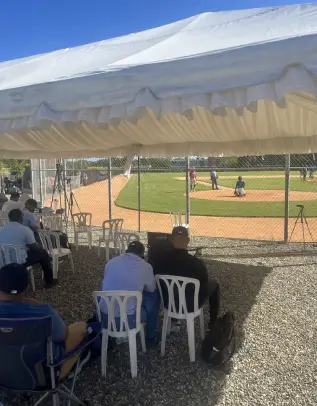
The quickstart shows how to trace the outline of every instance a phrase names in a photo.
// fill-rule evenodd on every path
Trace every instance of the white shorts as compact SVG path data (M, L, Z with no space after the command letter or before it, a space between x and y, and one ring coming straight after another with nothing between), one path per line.
M245 188L237 188L237 193L241 195L241 196L245 196L246 194L245 190L243 189Z

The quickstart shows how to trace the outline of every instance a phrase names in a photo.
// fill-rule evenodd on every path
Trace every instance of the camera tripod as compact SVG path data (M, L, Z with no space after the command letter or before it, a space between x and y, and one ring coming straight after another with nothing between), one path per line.
M292 237L296 227L299 222L300 222L302 228L303 242L305 248L306 239L305 241L305 225L306 225L308 232L313 243L313 237L306 217L304 213L304 205L297 205L296 207L300 208L293 228L289 239L289 242L291 242Z
M81 212L78 203L74 194L72 190L71 179L67 179L65 175L65 171L62 167L62 165L60 162L56 164L56 170L52 194L51 202L50 206L52 210L54 204L55 213L58 210L61 215L64 215L64 219L67 227L69 215L69 213L72 217L73 213L73 207L77 205L78 212ZM57 192L59 199L54 197ZM68 198L68 185L70 193ZM62 202L62 195L64 198L64 202ZM59 202L59 210L57 208Z

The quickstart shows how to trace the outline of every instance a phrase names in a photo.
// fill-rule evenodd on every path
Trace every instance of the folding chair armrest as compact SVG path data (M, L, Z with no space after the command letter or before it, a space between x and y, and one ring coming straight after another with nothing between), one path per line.
M55 368L61 366L62 363L68 359L72 358L73 356L77 355L83 351L88 347L101 335L102 331L101 327L100 326L100 331L97 332L95 337L94 337L88 341L84 340L75 348L66 354L61 358L53 363L49 364L47 364L48 367L52 367Z

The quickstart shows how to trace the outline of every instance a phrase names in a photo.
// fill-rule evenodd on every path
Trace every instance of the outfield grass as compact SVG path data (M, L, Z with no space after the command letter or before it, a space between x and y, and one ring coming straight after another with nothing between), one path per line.
M167 213L178 210L185 211L186 204L185 193L185 182L174 178L185 177L185 173L143 173L141 176L141 210L154 212ZM284 202L238 202L232 201L215 201L199 199L191 199L191 214L196 215L214 216L235 217L283 217L284 213ZM270 178L269 175L284 174L281 172L249 172L244 175L253 176L268 176L267 178L261 179L246 179L246 189L270 190L269 189L279 190L284 190L284 178ZM138 209L137 188L137 175L131 175L129 181L120 193L115 202L117 206L133 209ZM302 182L299 178L295 177L291 179L291 190L317 192L317 183ZM304 201L306 217L317 217L317 201ZM220 185L228 187L234 187L236 181L227 179L221 179L222 176L237 176L237 173L227 173L219 173L219 181ZM290 204L290 216L296 216L298 212L297 204L301 204L301 201L292 201ZM196 191L203 190L211 190L210 186L197 184ZM198 173L198 179L201 177L209 176L209 173Z

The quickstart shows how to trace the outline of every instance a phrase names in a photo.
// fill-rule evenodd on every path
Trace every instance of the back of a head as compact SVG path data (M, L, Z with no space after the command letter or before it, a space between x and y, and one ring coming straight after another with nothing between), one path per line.
M127 251L125 252L130 253L131 253L136 255L142 258L144 257L145 252L145 248L143 244L141 242L137 241L132 241L129 245Z
M20 194L17 192L13 192L12 194L11 192L10 200L14 201L18 201L20 198Z
M8 213L8 217L11 223L12 222L17 222L21 224L23 223L23 214L21 210L17 209L13 209Z
M240 182L242 180L242 176L239 176L238 179Z
M19 295L27 290L29 281L29 277L27 269L23 264L12 263L5 266L0 269L0 292L10 295L14 296Z
M35 210L37 207L37 201L33 199L29 199L25 202L25 206L27 209L31 209Z
M172 235L172 241L175 248L182 249L187 249L190 240L189 235L188 229L185 227L181 226L177 226L173 228Z

